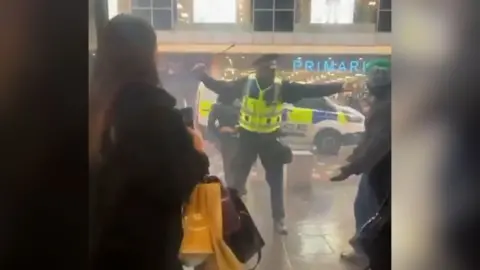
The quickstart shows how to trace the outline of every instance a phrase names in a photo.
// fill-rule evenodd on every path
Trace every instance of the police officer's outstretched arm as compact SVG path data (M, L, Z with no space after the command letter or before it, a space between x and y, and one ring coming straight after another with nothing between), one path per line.
M302 84L294 82L288 81L282 81L282 95L284 102L290 103L294 103L302 99L306 98L310 98L328 96L344 91L344 83L315 84Z
M242 90L245 84L247 78L242 78L232 81L217 80L209 76L205 71L205 66L202 64L197 64L193 69L194 75L209 89L219 95L224 93L226 91L232 91L235 96L239 98L241 97Z

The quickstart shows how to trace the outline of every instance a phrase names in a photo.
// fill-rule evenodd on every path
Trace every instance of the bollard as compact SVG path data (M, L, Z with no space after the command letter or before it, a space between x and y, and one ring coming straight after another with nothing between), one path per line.
M288 189L301 189L310 188L312 183L312 174L315 162L314 154L310 151L300 150L293 150L293 158L292 162L286 166L286 185Z

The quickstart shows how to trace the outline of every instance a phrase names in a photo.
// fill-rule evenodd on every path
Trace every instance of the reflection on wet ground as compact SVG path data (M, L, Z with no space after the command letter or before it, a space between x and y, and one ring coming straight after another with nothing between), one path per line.
M286 221L289 231L288 236L281 236L274 233L271 216L268 186L264 180L264 174L262 168L258 166L252 170L247 186L248 191L246 203L266 242L266 246L262 253L262 261L257 269L262 270L356 270L361 268L340 261L340 253L349 249L347 242L354 232L353 204L358 182L358 177L352 177L341 183L330 183L329 179L344 162L354 147L342 148L338 156L316 156L314 166L311 171L311 186L306 188L298 189L289 188L287 182L285 187L287 216ZM222 176L221 162L218 155L209 153L211 164L211 173ZM253 266L256 258L247 265ZM285 179L290 182L296 179Z
M353 202L356 190L357 180L353 178L343 183L331 183L324 181L314 182L310 190L286 190L286 201L287 217L286 222L289 228L289 234L285 236L276 235L273 230L272 221L270 217L270 212L268 187L264 181L250 181L248 188L247 204L267 244L263 252L263 260L258 269L263 270L277 269L282 270L310 270L326 269L330 270L351 269L359 269L342 263L339 259L340 253L348 247L347 242L354 230L353 213Z

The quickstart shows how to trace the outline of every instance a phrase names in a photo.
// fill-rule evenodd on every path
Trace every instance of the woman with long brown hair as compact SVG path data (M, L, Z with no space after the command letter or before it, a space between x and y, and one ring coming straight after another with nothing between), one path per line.
M104 29L98 42L98 47L90 92L91 103L89 149L92 164L97 171L91 181L92 193L91 253L90 261L93 269L160 269L179 270L183 269L177 256L182 238L182 216L181 209L196 185L208 171L208 163L199 151L195 149L192 137L183 121L181 114L174 108L176 102L174 98L161 88L155 65L156 43L156 36L152 27L142 20L126 15L118 15L109 22Z

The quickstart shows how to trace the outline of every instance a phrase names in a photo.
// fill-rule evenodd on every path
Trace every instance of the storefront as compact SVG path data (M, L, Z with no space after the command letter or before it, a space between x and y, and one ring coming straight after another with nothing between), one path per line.
M188 104L192 104L198 82L192 75L191 70L196 63L204 63L214 78L226 80L233 80L245 76L253 71L252 62L262 55L258 54L162 54L158 64L160 75L166 89L170 90L180 101ZM340 81L354 77L364 78L365 66L368 61L380 57L388 57L390 56L362 55L317 55L303 54L299 55L289 54L280 56L277 60L277 75L283 79L288 80L305 83L326 83Z

